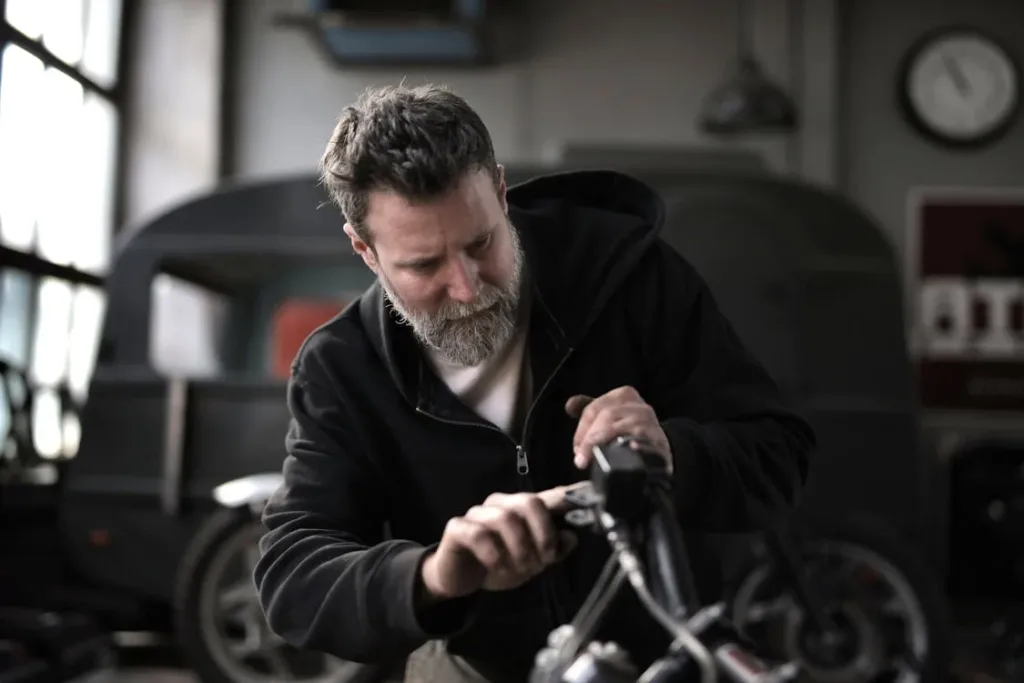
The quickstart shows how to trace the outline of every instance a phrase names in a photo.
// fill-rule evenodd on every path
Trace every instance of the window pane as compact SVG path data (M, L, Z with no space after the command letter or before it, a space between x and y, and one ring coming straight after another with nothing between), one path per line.
M46 69L38 95L40 106L35 124L38 128L37 145L33 153L57 163L42 171L33 181L47 188L59 188L60 198L50 197L39 205L37 251L42 258L64 265L71 265L82 242L76 234L79 228L79 208L84 196L85 179L92 173L90 158L84 155L90 143L82 139L83 127L83 90L81 85L55 69ZM70 163L72 168L60 168Z
M108 266L113 222L118 117L115 107L96 93L84 93L81 85L55 69L43 69L39 60L12 46L5 51L0 98L0 228L5 243L27 251L35 247L44 259L90 271L102 271ZM73 182L57 182L63 170L51 165L54 159L63 159L79 170ZM59 185L60 202L41 194Z
M101 272L106 270L109 264L113 230L115 186L116 180L117 113L113 104L93 92L85 92L79 133L81 142L79 163L90 171L77 179L75 191L75 208L62 232L65 240L74 246L70 262L83 271Z
M8 437L11 423L10 414L10 405L6 389L4 384L0 382L0 439L4 439L0 443L0 462L6 459L10 460L16 458L16 452L10 452L11 448L9 445L10 440ZM0 468L7 465L0 463Z
M80 439L80 422L71 409L66 414L62 409L61 400L58 392L50 388L39 388L35 396L32 414L32 440L39 455L45 458L69 458L76 454Z
M83 48L84 13L83 0L49 0L49 6L43 26L43 44L54 56L68 64L77 66L82 58Z
M39 39L42 35L46 17L52 10L52 0L6 0L6 20L14 27L32 39Z
M45 388L39 388L34 398L32 418L32 436L38 453L43 457L52 458L61 455L63 448L62 423L59 398L54 390Z
M9 438L14 432L19 442L24 437L31 439L32 425L30 419L30 409L27 405L29 391L22 376L12 374L2 386L0 393L2 400L0 414L0 422L3 426L0 433ZM27 457L24 452L19 450L20 444L9 439L3 445L3 455L11 459Z
M122 0L85 0L85 37L84 52L80 67L83 74L91 78L99 84L106 87L112 87L117 79L117 63L121 24Z
M18 47L10 45L4 49L0 82L0 235L6 245L25 250L32 250L35 237L35 225L47 183L42 182L47 147L40 119L43 109L44 68L42 62Z
M68 384L73 397L80 402L86 398L88 387L95 365L102 321L105 310L105 298L103 292L98 288L80 285L75 292L71 312L71 326L69 338L70 353L68 360Z
M40 279L36 325L32 348L31 377L34 383L53 386L64 380L68 363L69 340L71 325L72 287L68 282L54 278L48 277Z
M0 356L24 369L28 365L29 331L33 294L32 277L26 273L14 270L4 270L0 276Z
M67 459L76 455L80 444L81 430L81 425L79 417L73 410L69 410L64 416L61 424L62 450L61 455Z
M122 0L6 0L6 16L9 23L30 38L42 41L43 45L61 60L80 69L83 74L105 87L113 87L117 77L117 61L121 27Z

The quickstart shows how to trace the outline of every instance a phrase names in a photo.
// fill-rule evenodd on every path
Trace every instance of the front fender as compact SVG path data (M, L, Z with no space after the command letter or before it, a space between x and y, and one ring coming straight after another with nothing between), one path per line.
M222 483L213 489L213 498L220 505L227 508L240 508L247 505L253 512L258 514L272 495L283 484L283 475L279 473L261 473L246 476Z

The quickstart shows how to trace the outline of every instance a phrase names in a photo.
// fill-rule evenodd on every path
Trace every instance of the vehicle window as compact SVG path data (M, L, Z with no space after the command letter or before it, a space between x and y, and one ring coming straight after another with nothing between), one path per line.
M246 351L247 365L252 371L268 377L287 378L291 362L305 338L315 329L338 313L351 301L359 296L372 277L361 264L358 268L339 266L326 266L287 269L261 281L253 291L252 317L249 323L252 331Z
M362 292L373 277L363 266L290 263L277 268L256 270L235 258L232 266L247 275L231 280L230 286L216 290L163 272L153 279L151 297L150 359L155 370L162 374L193 378L240 377L280 381L287 378L291 362L305 338L315 329L338 313Z
M226 370L224 358L229 309L229 297L183 279L160 272L153 280L151 293L150 326L150 356L154 369L163 374L190 377L213 377L223 374Z

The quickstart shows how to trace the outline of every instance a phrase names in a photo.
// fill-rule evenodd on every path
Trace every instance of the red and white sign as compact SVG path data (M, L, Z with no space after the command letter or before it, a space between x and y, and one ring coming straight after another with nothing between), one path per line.
M920 398L923 408L1024 411L1024 191L954 190L921 190L912 197L909 216L911 232L908 247L908 281L913 319L912 341L918 365Z

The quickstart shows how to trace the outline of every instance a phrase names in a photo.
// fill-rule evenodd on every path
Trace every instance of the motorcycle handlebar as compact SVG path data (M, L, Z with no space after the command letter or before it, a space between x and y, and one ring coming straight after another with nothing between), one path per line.
M538 653L531 683L671 683L696 679L704 683L714 683L722 673L737 683L775 683L787 680L797 673L793 664L771 669L739 646L739 636L723 621L724 607L719 604L701 608L692 577L687 551L672 499L671 481L664 459L639 441L623 437L594 448L589 487L572 492L569 503L575 508L565 519L576 528L589 526L603 532L612 549L611 558L573 622L551 632L548 647ZM668 654L641 673L632 666L628 656L613 643L598 644L589 641L624 580L628 581L651 616L671 635L673 643ZM637 538L645 539L646 553L639 552Z
M674 506L669 488L656 485L651 487L653 512L648 525L648 543L647 564L652 581L652 593L676 619L682 619L698 610L700 605L695 586L681 529L675 521Z

